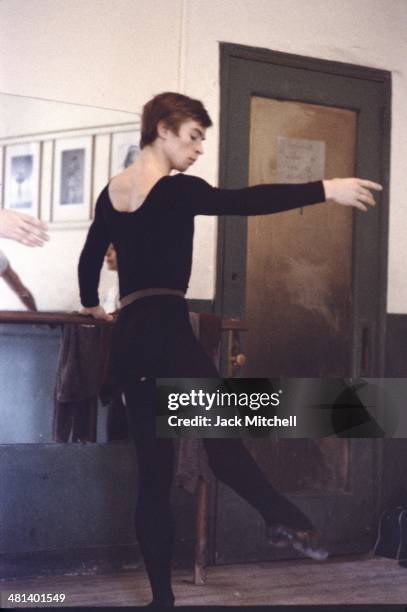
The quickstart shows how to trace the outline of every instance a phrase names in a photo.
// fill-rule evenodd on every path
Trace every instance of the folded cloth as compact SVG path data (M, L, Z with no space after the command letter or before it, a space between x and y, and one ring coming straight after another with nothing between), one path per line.
M104 373L109 339L111 331L108 326L94 325L64 324L56 376L55 399L60 402L66 402L79 401L91 397L97 396L100 389Z

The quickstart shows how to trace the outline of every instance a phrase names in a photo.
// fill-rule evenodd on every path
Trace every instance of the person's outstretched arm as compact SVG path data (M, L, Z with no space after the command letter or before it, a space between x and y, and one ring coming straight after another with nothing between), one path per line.
M374 182L356 178L333 179L299 184L264 184L238 189L223 189L211 187L206 181L196 177L185 175L178 175L182 202L194 215L259 215L275 213L323 202L330 200L344 206L352 206L364 211L376 203L370 190L379 191L383 188Z
M47 225L34 217L17 211L6 209L0 210L0 237L11 239L21 243L27 246L42 246L49 237L47 233Z
M103 191L97 201L94 220L90 227L79 261L78 271L80 294L82 307L81 314L90 315L97 319L112 320L112 316L106 313L104 309L99 303L98 289L101 269L103 264L105 254L111 240L107 230L107 225L104 218L103 209Z
M3 279L19 298L29 311L37 311L36 303L32 294L26 286L22 282L20 278L9 264L2 275Z

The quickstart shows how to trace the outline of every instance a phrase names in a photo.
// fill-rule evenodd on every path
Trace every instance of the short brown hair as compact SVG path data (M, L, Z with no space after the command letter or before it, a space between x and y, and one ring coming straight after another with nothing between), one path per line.
M152 143L157 137L157 125L159 121L163 121L169 129L177 134L181 123L189 119L192 119L198 122L202 127L206 128L211 126L212 122L206 110L200 101L181 94L170 92L165 92L156 96L144 105L142 114L140 148Z

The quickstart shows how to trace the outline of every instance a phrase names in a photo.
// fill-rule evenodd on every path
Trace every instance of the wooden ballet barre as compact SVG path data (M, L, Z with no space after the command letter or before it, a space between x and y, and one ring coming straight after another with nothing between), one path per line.
M69 323L75 323L89 325L112 325L112 321L97 320L89 316L82 315L77 312L72 312L70 313L61 311L57 312L43 312L21 311L0 311L0 323L23 324L42 324L55 325Z
M0 323L9 323L16 324L20 323L35 324L57 324L72 323L85 324L108 325L112 325L115 321L107 321L99 319L95 319L88 315L82 315L77 312L55 311L44 311L40 312L26 311L12 311L6 310L0 312ZM222 320L221 327L222 331L247 331L247 326L244 320L226 318Z
M99 326L110 326L114 324L114 319L110 321L100 319L96 319L88 315L82 315L78 312L50 311L41 312L23 311L0 311L0 324L4 323L11 324L21 324L44 325L54 326L68 324L76 324L90 326L94 327ZM247 331L248 327L244 320L229 318L224 318L221 322L221 332L228 332L228 376L232 377L236 375L238 369L246 363L246 358L240 349L240 332Z

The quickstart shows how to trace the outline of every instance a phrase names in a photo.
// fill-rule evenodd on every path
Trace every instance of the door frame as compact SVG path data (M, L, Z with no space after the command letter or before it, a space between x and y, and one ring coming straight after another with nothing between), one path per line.
M376 332L370 346L376 366L370 376L384 376L385 361L386 308L387 290L387 267L390 161L391 95L391 73L387 71L351 64L279 52L271 50L227 43L220 43L220 139L219 186L225 188L243 187L248 185L248 159L245 164L238 163L239 184L228 175L227 158L234 154L230 149L228 139L231 90L233 83L231 72L231 62L237 59L248 60L299 69L305 71L310 70L331 75L350 77L382 84L381 117L382 146L381 161L381 179L384 189L379 214L379 239L377 247L379 251L379 302L375 324ZM241 303L242 287L244 292L247 230L247 218L218 218L217 262L217 278L214 311L224 317L245 317ZM230 224L235 224L239 229L239 239L242 256L237 268L242 271L241 278L236 278L235 289L228 288L228 295L225 294L225 286L226 274L230 264L225 247L225 233ZM226 370L225 351L222 352L221 372ZM354 353L359 343L353 339ZM361 359L360 355L354 355L354 363Z

